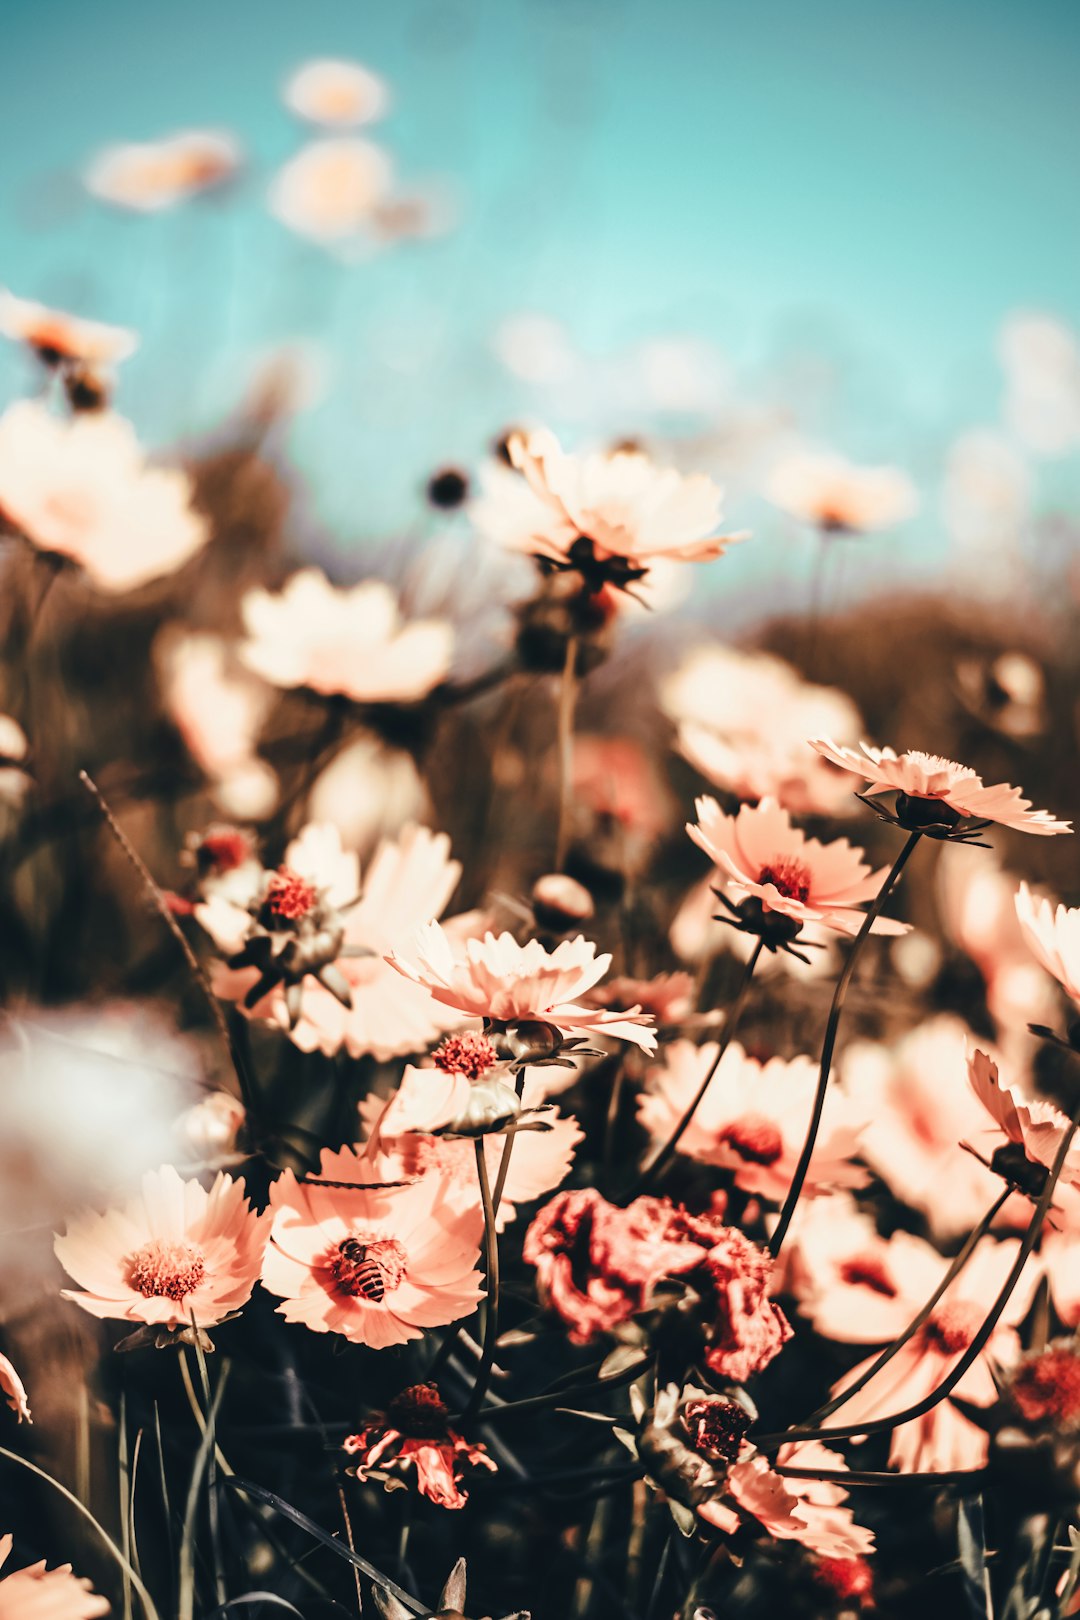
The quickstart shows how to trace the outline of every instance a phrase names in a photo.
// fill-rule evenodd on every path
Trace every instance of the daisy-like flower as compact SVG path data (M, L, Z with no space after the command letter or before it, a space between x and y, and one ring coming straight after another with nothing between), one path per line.
M341 136L313 140L279 170L269 190L269 210L285 226L296 233L326 246L345 242L371 223L380 205L387 200L393 185L393 166L388 155L381 148L362 138Z
M156 637L154 652L165 703L192 756L207 778L213 799L228 814L244 819L258 819L270 813L278 797L278 781L271 767L257 756L256 743L273 698L271 692L244 670L230 667L229 649L222 638L203 632L179 633L169 627Z
M1037 899L1026 883L1021 883L1015 899L1016 912L1024 939L1035 958L1047 972L1057 979L1071 999L1080 1003L1080 908L1068 908L1060 904L1055 908L1048 899Z
M995 1140L1005 1139L991 1160L992 1167L1036 1196L1040 1193L1069 1126L1068 1118L1049 1101L1024 1095L1016 1086L1002 1086L997 1063L984 1052L977 1049L969 1057L968 1076L971 1088L996 1125ZM1080 1185L1080 1141L1074 1137L1062 1168L1061 1179L1072 1186ZM1029 1168L1038 1167L1034 1178L1025 1174L1025 1159ZM1018 1154L1008 1153L1009 1146L1020 1150Z
M52 366L65 362L110 366L129 358L138 346L138 336L130 330L74 316L30 300L20 298L8 291L0 289L0 335L24 343L35 352L44 364Z
M800 926L816 922L847 935L856 934L865 916L859 906L874 899L888 874L886 867L874 872L862 858L862 852L842 838L824 845L793 826L789 813L768 797L755 806L743 805L735 816L727 815L710 796L696 800L697 824L686 824L689 837L709 856L740 900L755 899L766 913L775 912ZM878 918L874 932L903 932L903 926Z
M111 205L138 213L158 213L231 180L238 171L243 157L236 139L220 132L196 130L183 132L151 142L126 144L107 148L93 161L85 180L91 193Z
M334 1053L344 1046L353 1057L370 1053L381 1061L426 1049L435 1039L464 1023L461 1013L447 1008L389 967L383 956L412 938L419 926L444 909L460 878L460 863L451 859L448 836L410 825L395 839L380 842L362 878L357 855L342 850L337 828L311 824L286 849L284 870L297 878L290 910L303 902L341 909L341 938L329 963L344 982L348 1002L309 977L304 981L298 1019L293 1023L282 984L248 1007L246 1001L259 982L259 968L216 963L211 976L215 993L227 1000L240 1001L250 1017L278 1022L302 1050ZM228 957L242 950L253 926L250 911L219 894L196 907L196 918ZM447 920L448 937L459 941L480 930L485 922L479 913L465 913Z
M611 964L610 954L596 955L596 945L580 936L561 943L550 953L535 938L522 946L508 932L465 941L463 953L455 953L453 941L434 920L417 931L411 945L388 955L387 962L408 979L428 990L434 999L466 1016L478 1017L497 1027L543 1023L557 1036L603 1035L627 1040L650 1052L657 1046L651 1018L635 1006L624 1011L589 1008L578 1001L600 981Z
M860 467L833 453L800 451L775 466L766 489L767 498L780 509L828 534L858 534L885 530L906 521L917 511L919 503L916 488L905 472L890 466Z
M360 63L338 59L316 59L304 63L290 75L283 92L285 103L292 112L309 123L334 128L352 128L375 121L387 112L390 101L389 90L384 80Z
M834 764L868 781L867 797L893 792L897 793L895 820L902 826L927 832L931 836L964 838L981 829L980 824L995 823L1021 831L1046 836L1073 831L1071 823L1060 821L1044 810L1034 811L1020 789L1006 784L986 785L970 767L916 750L897 755L891 748L877 749L862 741L861 754L828 738L812 738L809 745Z
M93 1591L89 1581L73 1574L71 1566L66 1564L49 1570L44 1560L0 1577L0 1620L96 1620L110 1612L109 1600ZM12 1550L13 1538L11 1534L0 1535L0 1569L5 1564Z
M257 1278L268 1233L269 1216L255 1213L246 1199L243 1184L219 1173L208 1192L197 1180L184 1181L171 1165L143 1176L141 1192L119 1209L100 1215L89 1211L75 1218L55 1241L57 1258L83 1291L65 1288L61 1293L92 1315L148 1325L152 1329L191 1331L193 1319L199 1331L223 1321L246 1305Z
M1033 1020L1045 1021L1053 1017L1053 992L1030 953L1018 915L1017 881L999 866L991 851L975 853L944 847L937 865L938 912L941 925L950 939L975 964L984 981L988 1010L1004 1036Z
M40 549L78 562L98 589L113 593L128 591L178 569L203 547L209 536L208 521L191 507L191 482L183 470L148 466L130 423L110 412L84 413L68 421L57 418L35 401L22 401L10 406L0 419L0 522L19 532Z
M774 1058L764 1064L746 1054L740 1043L732 1042L724 1052L693 1118L678 1143L678 1151L688 1157L732 1171L738 1187L781 1204L788 1192L809 1126L818 1075L818 1063L808 1057ZM664 1048L663 1061L648 1072L648 1088L638 1100L638 1121L658 1141L668 1140L698 1092L701 1082L713 1067L719 1049L716 1042L697 1047L682 1038ZM861 1186L867 1179L867 1171L853 1162L868 1115L848 1098L841 1087L832 1086L827 1094L822 1119L804 1193L809 1198L830 1187Z
M277 1310L288 1321L302 1323L316 1332L335 1332L354 1342L382 1348L420 1338L426 1328L445 1325L471 1313L483 1292L477 1265L484 1218L479 1204L466 1208L454 1200L447 1178L433 1173L406 1187L371 1187L371 1168L353 1148L322 1152L318 1177L300 1181L288 1170L271 1185L270 1201L273 1223L262 1272L263 1285L284 1300Z
M874 1533L856 1522L852 1509L846 1505L849 1492L833 1479L819 1480L783 1477L747 1441L739 1458L727 1475L725 1489L743 1515L749 1515L775 1539L796 1541L824 1558L856 1559L874 1551ZM783 1446L777 1456L777 1465L834 1472L846 1469L844 1458L818 1442ZM740 1515L721 1501L708 1501L698 1508L699 1517L728 1534L740 1527Z
M885 1343L902 1332L912 1313L911 1299L925 1280L928 1245L922 1240L901 1231L887 1239L879 1234L872 1216L859 1208L851 1194L842 1192L801 1205L783 1260L783 1275L778 1281L778 1291L796 1298L800 1312L821 1336L843 1343Z
M480 1467L496 1472L496 1466L484 1445L468 1443L449 1423L450 1414L434 1383L406 1387L388 1406L384 1413L373 1414L364 1428L344 1441L344 1450L357 1459L354 1471L358 1480L368 1480L374 1470L400 1478L415 1470L415 1484L420 1493L444 1508L458 1509L464 1506L468 1496L461 1483L467 1471Z
M32 1420L25 1387L15 1367L8 1357L0 1353L0 1393L16 1416L19 1422Z
M241 611L248 637L239 654L246 666L272 684L283 688L306 687L323 694L342 694L359 703L415 702L423 698L447 675L452 655L454 631L446 621L430 619L403 623L394 590L382 581L367 581L349 589L335 588L318 569L308 568L296 572L278 594L259 588L246 593Z
M563 451L552 433L541 431L510 437L509 455L539 500L534 528L513 536L514 545L557 566L579 571L592 591L607 585L625 586L641 579L655 560L666 559L694 561L716 558L746 533L716 535L721 520L723 491L705 475L685 477L674 470L659 468L638 450L572 455Z

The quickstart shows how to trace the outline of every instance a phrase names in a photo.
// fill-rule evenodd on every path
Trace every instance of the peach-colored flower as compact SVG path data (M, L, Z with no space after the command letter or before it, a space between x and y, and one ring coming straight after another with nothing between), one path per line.
M0 1392L11 1409L16 1415L19 1422L32 1420L25 1387L15 1367L8 1357L0 1353Z
M689 837L711 858L739 900L756 896L766 911L775 911L802 924L816 922L845 934L857 934L864 916L859 907L876 896L888 873L885 868L874 871L862 860L862 852L841 838L824 845L793 826L789 813L768 797L755 806L743 805L735 816L726 814L711 796L696 800L697 824L686 824ZM878 918L874 932L898 932L903 926Z
M194 1158L201 1162L212 1162L234 1152L238 1135L245 1122L246 1112L240 1100L225 1091L215 1090L184 1111L177 1121L177 1133Z
M450 1413L433 1383L405 1388L388 1406L384 1413L373 1414L362 1430L343 1441L345 1451L359 1460L354 1470L358 1479L366 1480L373 1468L402 1478L415 1468L416 1488L436 1504L453 1510L464 1506L468 1495L461 1485L466 1470L482 1467L494 1472L498 1468L482 1444L468 1443L450 1424Z
M33 301L21 298L0 288L0 335L28 344L49 364L65 361L107 366L119 363L133 354L138 346L138 336L130 330L74 316Z
M832 1421L846 1425L900 1411L929 1395L952 1369L971 1343L1001 1289L1018 1253L1018 1240L998 1241L989 1237L982 1240L969 1261L949 1287L927 1322L874 1378L837 1409ZM903 1472L980 1468L987 1461L988 1437L946 1397L923 1416L893 1429L888 1462ZM991 1405L998 1397L993 1368L1011 1363L1019 1353L1020 1343L1016 1328L1028 1309L1039 1274L1038 1263L1030 1261L986 1346L956 1385L955 1394L961 1400L979 1406ZM909 1237L890 1246L892 1281L903 1290L909 1319L920 1309L940 1281L949 1263L928 1245L918 1248L919 1240ZM832 1392L837 1395L859 1378L870 1362L864 1360L838 1381Z
M243 1184L221 1173L207 1192L197 1180L184 1181L171 1165L143 1176L141 1193L119 1208L102 1215L87 1211L69 1223L65 1234L55 1239L55 1252L68 1273L85 1291L66 1289L61 1293L92 1315L170 1327L210 1327L246 1305L258 1274L267 1237L268 1216L256 1214L246 1200Z
M334 587L318 569L306 568L295 573L278 594L259 588L246 593L241 609L249 639L240 648L240 657L250 669L280 688L307 687L324 694L342 694L358 702L412 702L423 698L446 676L452 655L453 631L446 621L431 619L403 623L394 590L375 579L345 590Z
M408 1186L371 1188L371 1166L353 1149L323 1150L317 1180L300 1181L288 1170L271 1185L272 1228L263 1268L263 1284L283 1300L277 1311L289 1321L301 1323L317 1332L334 1332L378 1349L420 1338L425 1328L444 1325L471 1313L482 1294L482 1278L476 1268L483 1225L482 1208L456 1203L447 1177L430 1173ZM318 1181L346 1182L348 1186L323 1186Z
M1055 908L1046 898L1037 899L1026 883L1022 883L1016 896L1016 912L1025 941L1037 961L1059 982L1074 1001L1080 1002L1080 908L1068 908L1060 904Z
M1035 1097L1027 1097L1015 1086L1002 1086L997 1063L984 1052L977 1049L969 1057L968 1076L971 1088L997 1126L997 1131L1007 1142L1020 1146L1028 1160L1047 1169L1051 1168L1069 1126L1068 1118L1049 1101ZM1061 1180L1073 1185L1080 1185L1080 1141L1074 1138L1066 1156L1061 1173ZM999 1145L1000 1137L992 1145Z
M573 784L574 802L583 806L596 817L616 823L622 836L649 845L657 839L668 824L668 795L651 758L638 742L629 737L601 735L586 732L575 734L573 750Z
M788 1479L779 1474L745 1441L740 1459L729 1469L725 1489L742 1511L755 1519L775 1539L796 1541L827 1558L856 1558L873 1551L874 1533L855 1522L852 1510L846 1506L848 1491L833 1480ZM817 1442L783 1446L777 1456L778 1465L840 1472L847 1467L843 1457ZM720 1501L709 1501L697 1508L700 1518L727 1533L733 1533L740 1524L739 1515Z
M210 532L206 519L192 508L190 479L180 469L148 466L130 423L108 411L81 413L69 420L59 419L35 401L22 401L10 406L0 419L0 518L44 551L66 556L81 564L94 584L106 592L125 592L177 569L206 544Z
M43 1560L0 1578L0 1620L96 1620L110 1612L109 1600L93 1591L88 1580L74 1575L69 1563L49 1570ZM5 1563L12 1550L13 1538L11 1534L0 1535L0 1568Z
M284 88L284 100L289 109L307 122L337 128L350 128L373 122L385 114L390 102L389 90L384 80L360 63L346 60L326 58L305 62L291 74Z
M143 213L160 212L231 179L239 169L243 157L237 143L231 136L215 131L196 130L183 132L151 142L121 145L108 148L95 159L85 179L89 190L103 201L128 210Z
M370 1053L381 1061L425 1049L441 1035L464 1022L460 1013L446 1008L388 966L383 956L411 939L418 927L443 911L460 878L460 863L451 859L448 836L413 826L406 826L397 839L381 841L362 879L356 854L341 849L337 828L310 824L287 849L285 865L334 905L345 907L343 947L357 954L340 957L335 964L348 983L352 1004L348 1009L313 979L304 982L301 1018L291 1029L284 993L277 988L248 1010L251 1017L271 1019L289 1030L291 1040L304 1051L336 1052L343 1044L352 1057ZM196 918L227 955L239 949L252 920L247 910L216 896L196 909ZM219 962L212 973L215 993L229 1000L241 1000L259 979L257 969L232 970ZM464 913L448 920L446 930L451 939L463 939L485 926L480 913Z
M207 632L179 632L169 626L155 639L154 652L166 706L196 763L207 776L212 797L226 813L247 820L269 815L278 797L277 777L269 765L255 754L258 737L273 700L269 690L245 671L232 667L228 646L223 639Z
M866 779L871 785L865 790L868 796L891 792L938 803L962 819L985 820L1030 833L1048 836L1072 831L1071 823L1058 820L1044 810L1034 811L1019 789L1006 784L985 785L973 769L942 757L911 750L898 756L891 748L878 749L861 742L862 755L827 738L811 738L810 745L836 765Z
M819 1065L809 1057L773 1058L764 1064L749 1056L737 1041L726 1048L691 1122L679 1142L678 1150L687 1156L732 1171L738 1187L780 1203L788 1191L808 1130ZM682 1038L665 1047L662 1062L649 1070L648 1089L638 1101L638 1119L654 1138L663 1141L671 1135L718 1057L716 1042L697 1047ZM827 1093L822 1122L806 1182L805 1195L811 1197L828 1187L864 1185L867 1171L853 1162L868 1117L835 1084Z
M368 224L391 191L393 175L392 161L381 148L359 137L336 136L311 141L279 170L270 187L269 208L280 222L299 235L327 245L344 242Z
M922 1287L927 1298L940 1274L940 1256L921 1239L899 1230L890 1238L881 1237L871 1215L859 1208L850 1193L838 1193L801 1206L783 1260L784 1270L776 1285L779 1291L797 1298L800 1312L823 1337L846 1343L886 1344L903 1330L919 1305L911 1303Z
M694 977L685 971L659 974L650 979L639 979L621 975L590 991L587 998L589 1004L604 1007L624 1005L628 1002L638 1005L655 1019L659 1026L677 1024L692 1013L694 998Z
M991 851L961 850L944 846L937 867L940 921L949 938L974 962L984 980L988 1008L996 1024L1005 1031L1023 1027L1030 1020L1047 1020L1053 1015L1050 987L1032 958L1017 913L1015 880L1000 867Z
M539 431L510 438L510 457L540 500L534 531L515 537L515 546L558 563L587 567L617 558L631 566L631 576L660 557L689 561L716 558L745 534L715 535L721 519L723 491L705 475L686 477L669 468L659 468L638 450L574 455L564 452L551 432ZM577 544L586 542L588 555Z
M776 465L765 489L768 499L783 511L828 533L867 533L891 528L909 519L919 508L918 494L909 476L899 469L891 466L860 467L831 452L799 451Z
M611 955L596 956L596 945L580 936L562 942L550 953L535 938L522 946L508 932L464 941L464 954L455 954L452 941L434 920L419 930L403 955L393 951L386 959L405 977L426 988L436 1000L466 1015L501 1023L544 1022L566 1035L601 1034L630 1041L647 1051L655 1050L656 1040L649 1017L635 1007L626 1010L594 1009L578 1004L578 998L593 988L610 967Z
M0 712L0 803L17 807L22 802L30 783L30 777L24 765L29 751L29 744L22 727L10 716Z
M361 733L342 749L316 780L309 799L310 820L334 823L339 829L344 843L366 855L383 836L395 837L408 822L428 822L434 815L428 792L411 755L403 749L389 746L373 734Z

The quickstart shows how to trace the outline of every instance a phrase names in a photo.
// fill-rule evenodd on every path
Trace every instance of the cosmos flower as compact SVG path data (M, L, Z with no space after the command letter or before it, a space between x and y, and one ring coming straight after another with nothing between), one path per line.
M283 92L285 102L291 111L309 123L335 128L350 128L373 122L385 114L390 102L389 89L380 77L359 63L338 59L316 59L304 63L290 75Z
M219 1173L208 1192L195 1180L184 1181L171 1165L143 1176L141 1192L121 1208L102 1215L86 1212L70 1222L65 1233L55 1239L55 1252L67 1272L85 1291L66 1289L61 1294L93 1315L170 1328L209 1327L226 1319L247 1303L259 1272L269 1219L254 1212L246 1199L243 1184Z
M93 1591L88 1580L74 1575L67 1564L48 1570L43 1560L0 1577L0 1620L96 1620L110 1612L109 1600ZM0 1568L4 1565L12 1550L13 1538L10 1533L0 1537Z
M93 161L86 178L87 187L96 197L115 206L139 213L161 212L232 179L241 166L242 156L238 143L229 135L214 131L196 130L183 132L151 142L126 144L107 148Z
M0 1353L0 1394L4 1397L20 1423L25 1420L29 1422L31 1418L27 1395L23 1382L13 1364L8 1357Z
M208 632L179 632L168 626L155 640L154 653L165 704L197 766L206 774L211 795L224 812L245 820L262 818L271 812L278 797L277 777L269 765L257 756L256 744L273 698L269 690L244 671L232 667L226 641Z
M206 519L192 508L190 480L182 470L148 466L130 423L110 412L82 413L67 421L51 415L39 402L22 401L10 406L0 419L0 519L44 551L78 562L99 590L126 592L179 568L204 546L210 534Z
M77 317L20 297L0 288L0 334L12 340L22 342L35 351L44 363L52 365L65 361L108 366L116 364L130 357L138 347L138 336L130 330Z
M310 795L308 811L311 821L333 823L339 829L344 844L367 854L382 837L395 837L408 822L428 822L435 816L425 784L411 755L404 749L389 746L372 733L361 733L343 748L318 776Z
M1072 831L1071 823L1057 820L1045 810L1034 811L1019 789L1006 784L986 785L972 769L942 757L911 750L898 756L892 749L878 749L861 742L862 755L827 738L812 738L809 745L836 765L866 779L870 784L865 793L869 796L895 791L905 802L905 811L922 818L930 813L912 805L910 801L926 801L936 806L940 822L956 825L969 818L999 824L1033 834L1048 836Z
M391 191L393 176L392 161L382 149L365 139L339 136L312 140L277 172L269 191L269 210L279 221L295 233L327 246L344 242L367 226Z
M335 1332L356 1343L382 1348L420 1338L424 1329L447 1324L472 1313L482 1294L482 1278L476 1267L483 1227L481 1206L463 1207L452 1200L447 1178L433 1173L406 1187L370 1187L370 1168L353 1148L322 1150L318 1180L350 1183L346 1186L325 1186L312 1179L300 1181L287 1170L270 1187L270 1205L273 1222L262 1273L263 1285L283 1300L277 1311L289 1322L299 1322L317 1332Z
M1068 1118L1050 1102L1036 1097L1027 1097L1015 1086L1002 1086L997 1063L984 1052L976 1049L969 1058L968 1075L970 1087L998 1128L995 1137L1020 1148L1028 1161L1047 1170L1051 1168L1069 1126ZM1074 1137L1061 1172L1061 1179L1072 1185L1080 1185L1080 1142Z
M588 1008L576 1000L594 987L610 967L611 955L596 956L596 945L580 936L562 942L550 953L535 938L522 946L508 933L465 940L463 953L454 953L453 942L434 920L417 931L410 945L388 955L386 960L403 976L428 990L434 999L464 1014L500 1024L545 1023L563 1035L601 1034L630 1041L647 1051L655 1050L656 1040L649 1017L635 1007L623 1011Z
M825 1558L860 1558L874 1549L874 1533L855 1522L852 1510L846 1505L848 1493L837 1481L784 1478L747 1441L742 1453L727 1475L725 1489L741 1509L777 1540L794 1540ZM783 1446L776 1457L779 1466L841 1471L847 1466L842 1456L818 1442ZM720 1501L704 1502L697 1510L702 1519L729 1534L739 1528L740 1515Z
M468 1443L449 1423L450 1413L433 1383L407 1387L390 1403L384 1413L374 1414L360 1432L345 1438L344 1450L357 1459L355 1477L365 1481L374 1469L402 1478L414 1469L416 1488L439 1506L456 1510L464 1506L468 1495L461 1485L466 1472L479 1466L495 1472L497 1468L484 1445Z
M1031 956L1017 912L1016 880L1000 867L991 851L963 851L946 845L942 850L936 873L939 921L949 938L976 966L984 982L988 1009L1002 1033L1023 1028L1028 1021L1050 1019L1053 999L1049 985Z
M818 1063L809 1057L775 1058L763 1063L747 1055L740 1043L732 1042L724 1053L693 1118L679 1142L678 1151L688 1157L732 1171L738 1187L782 1204L790 1186L808 1130L818 1075ZM682 1038L664 1047L663 1061L649 1070L648 1087L638 1102L638 1121L658 1141L669 1139L717 1058L716 1042L697 1047ZM830 1087L803 1195L810 1199L827 1187L860 1186L868 1179L864 1168L852 1162L868 1119L866 1113L848 1098L841 1087Z
M790 456L775 466L766 489L767 498L780 509L826 533L843 534L869 533L891 528L909 519L918 509L918 495L910 478L901 470L891 466L859 467L832 453L801 451Z
M1026 883L1021 883L1015 899L1016 912L1024 939L1035 958L1047 972L1057 979L1071 999L1080 1003L1080 908L1068 908L1060 904L1055 908L1048 899L1037 899Z
M688 836L710 857L740 901L754 896L766 911L775 911L801 924L817 922L844 934L857 934L865 914L857 908L875 898L887 875L886 867L873 872L862 858L862 852L841 838L824 845L793 826L789 813L768 797L755 806L743 805L735 816L724 813L714 799L705 796L696 801L697 824L687 824ZM903 926L878 918L874 932L896 932Z
M394 590L382 581L367 581L349 589L335 588L317 568L305 568L294 574L278 594L259 588L248 592L240 605L248 638L240 647L240 656L247 667L274 685L285 688L306 687L323 694L341 694L361 703L412 702L422 699L447 675L452 655L453 631L446 621L430 619L403 623Z
M798 1300L799 1311L821 1336L842 1343L885 1344L902 1332L913 1313L912 1299L925 1287L925 1298L932 1291L940 1257L925 1241L900 1230L887 1239L879 1234L872 1216L857 1205L851 1194L841 1192L800 1206L789 1243L783 1252L784 1272L777 1289Z

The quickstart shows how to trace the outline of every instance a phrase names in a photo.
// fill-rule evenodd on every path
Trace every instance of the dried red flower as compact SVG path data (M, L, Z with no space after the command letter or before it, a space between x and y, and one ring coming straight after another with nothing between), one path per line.
M390 1403L384 1413L374 1415L367 1426L344 1441L344 1450L358 1459L354 1473L363 1481L376 1466L387 1472L407 1474L414 1467L417 1490L440 1506L457 1510L465 1505L468 1493L460 1487L465 1470L481 1466L495 1472L496 1466L483 1445L470 1443L449 1426L449 1412L434 1383L409 1386Z

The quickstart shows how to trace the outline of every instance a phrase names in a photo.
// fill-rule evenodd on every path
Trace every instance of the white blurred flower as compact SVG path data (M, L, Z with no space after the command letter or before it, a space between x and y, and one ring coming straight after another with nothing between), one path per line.
M191 1158L200 1163L213 1163L235 1151L238 1133L246 1120L244 1105L235 1097L225 1091L212 1091L182 1113L176 1123L176 1130L182 1144Z
M504 369L523 381L536 385L550 385L567 381L580 366L579 357L567 330L555 317L537 311L521 311L505 317L496 329L492 342L494 353Z
M893 466L858 466L830 451L801 450L788 455L773 468L764 493L773 504L798 519L829 533L863 534L891 528L907 520L917 511L919 503L916 488L906 473Z
M365 853L382 837L394 837L408 822L425 822L433 818L433 809L422 780L410 755L402 749L390 748L374 735L363 734L345 748L317 778L307 806L311 821L335 824L346 847Z
M103 201L125 209L146 213L162 211L231 179L242 164L242 151L233 137L218 131L193 130L145 143L134 143L109 147L93 161L85 179L89 190Z
M353 236L370 222L377 208L387 200L392 188L393 170L390 158L382 149L368 141L353 137L331 137L312 141L278 171L271 184L268 201L271 213L293 232L324 244L339 243Z
M978 557L980 568L1007 548L1014 548L1031 512L1032 478L1028 463L1005 436L992 429L974 429L960 436L951 446L947 458L942 503L946 528L957 547Z
M284 87L283 98L289 109L306 121L322 126L349 128L372 122L385 115L390 105L390 93L385 81L362 64L347 60L326 58L305 62L291 74Z
M0 333L11 340L25 343L49 363L60 360L107 366L116 364L130 357L138 347L138 335L131 330L71 315L0 289Z
M256 755L257 738L274 697L269 689L243 670L234 667L225 641L210 633L189 633L167 626L156 639L154 651L165 703L192 756L209 780L211 795L223 811L242 820L260 819L270 813L278 797L278 783L273 769Z
M1048 314L1034 312L1015 313L1004 322L999 338L999 355L1006 374L1004 414L1008 427L1030 451L1048 457L1060 456L1080 445L1080 340L1071 328Z

